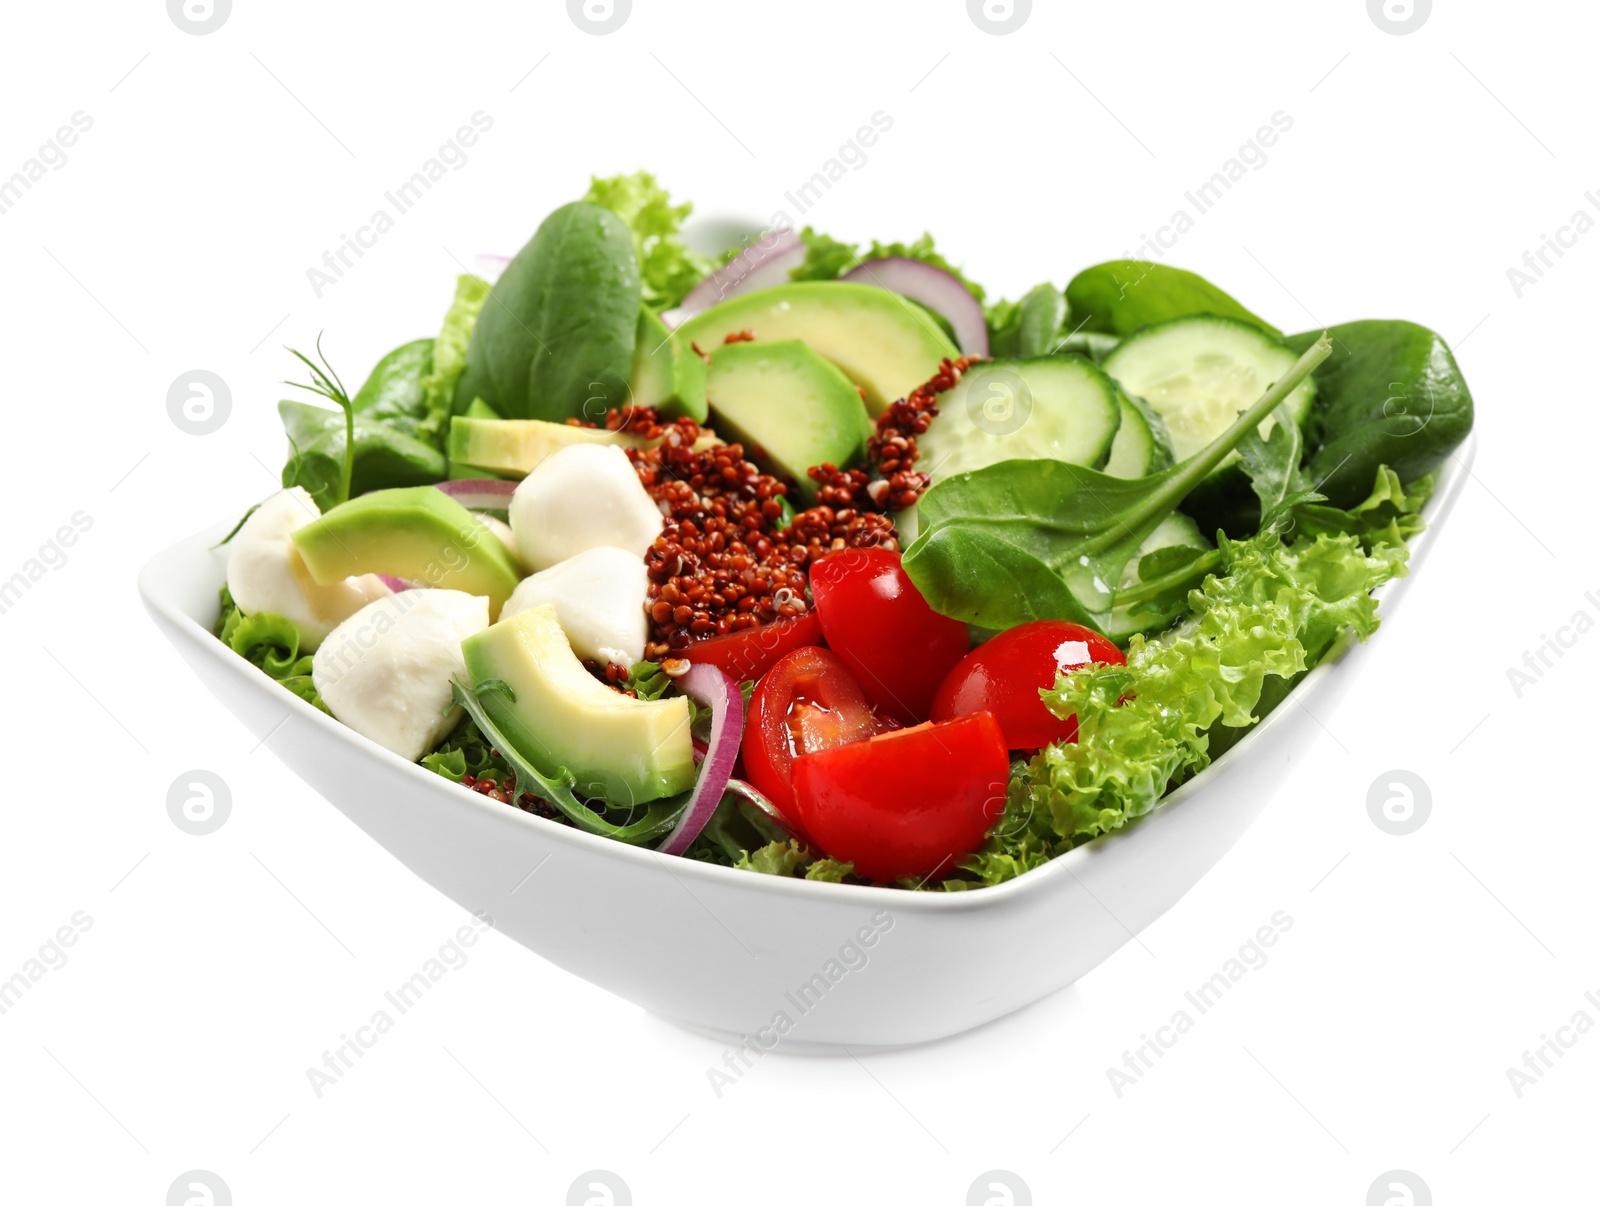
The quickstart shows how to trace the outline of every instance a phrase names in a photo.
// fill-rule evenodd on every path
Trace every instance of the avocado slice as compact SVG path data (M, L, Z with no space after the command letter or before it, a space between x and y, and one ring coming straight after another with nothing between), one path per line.
M576 444L613 444L625 447L645 447L649 441L640 436L541 420L482 419L458 416L452 420L448 442L448 453L452 467L458 463L499 474L526 476L545 459L561 449Z
M474 514L434 486L378 490L335 506L318 519L295 530L292 538L310 574L319 585L331 584L353 575L380 572L431 587L459 590L489 598L491 617L496 616L522 576L507 548Z
M485 709L516 751L547 775L565 769L575 778L579 792L623 804L638 804L687 790L695 780L690 707L684 696L645 701L626 696L602 684L587 671L571 649L552 604L542 604L513 615L466 639L462 646L467 669L475 685L501 679L511 691L485 691L480 697Z
M640 313L630 385L632 405L656 408L663 417L686 416L703 423L707 415L707 366L702 357L691 348L689 342L673 334L657 314L647 306L643 306Z
M717 430L724 438L745 444L747 452L798 483L808 502L814 499L818 484L807 476L808 468L828 462L843 468L860 460L873 427L854 384L836 367L800 340L754 341L724 345L713 352L708 388Z
M734 297L685 322L675 334L686 346L692 342L709 351L722 345L727 335L748 331L759 341L800 340L834 364L864 392L867 411L874 418L892 402L902 398L935 375L942 359L959 357L959 351L927 312L893 292L863 284L812 281L791 283Z

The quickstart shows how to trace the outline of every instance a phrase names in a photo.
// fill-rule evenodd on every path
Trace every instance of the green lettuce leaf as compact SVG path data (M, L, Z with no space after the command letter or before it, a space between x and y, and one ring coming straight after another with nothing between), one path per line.
M466 366L467 353L473 329L491 288L488 282L474 275L464 274L457 278L455 294L438 333L432 344L430 366L420 383L422 416L418 424L420 438L429 439L442 450L446 426L451 415L456 386Z
M809 852L796 841L772 841L753 852L742 854L733 864L736 868L785 877L791 876L811 859Z
M225 585L220 592L221 610L214 632L234 652L252 663L293 693L324 712L329 710L314 686L311 675L312 656L301 653L298 629L290 619L273 613L244 614L235 603Z
M981 305L986 295L984 288L968 277L937 250L932 235L926 232L910 243L900 242L885 243L874 240L864 253L856 244L839 241L808 226L801 231L799 236L806 249L806 258L800 266L790 271L792 281L834 280L861 263L879 258L900 257L916 259L948 272L959 280Z
M1220 540L1225 573L1209 577L1190 597L1191 620L1172 633L1152 641L1133 637L1125 666L1095 666L1063 676L1043 698L1059 716L1078 716L1079 741L1050 747L1033 758L1022 775L1022 792L1035 815L1047 817L1052 834L1075 843L1117 829L1151 810L1174 782L1201 770L1210 762L1208 731L1218 724L1239 728L1255 723L1268 678L1291 679L1309 667L1347 627L1364 641L1378 626L1377 605L1369 591L1405 571L1405 545L1381 545L1369 553L1356 536L1320 534L1286 546L1270 531L1244 541Z
M591 186L583 200L603 206L621 218L633 232L641 274L643 301L658 311L679 305L688 292L713 270L711 261L689 250L678 235L683 222L692 211L692 204L671 205L668 191L659 185L651 173L641 171L630 175L591 179Z

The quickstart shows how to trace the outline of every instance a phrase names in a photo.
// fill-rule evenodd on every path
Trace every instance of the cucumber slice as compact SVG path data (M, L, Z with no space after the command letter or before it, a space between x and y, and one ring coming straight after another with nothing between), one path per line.
M1094 467L1104 465L1122 417L1115 385L1104 371L1079 355L989 361L973 367L954 388L939 399L939 413L918 440L918 470L929 474L933 482L1012 459L1052 459Z
M1144 400L1165 423L1171 438L1172 456L1181 462L1208 445L1295 363L1296 355L1285 344L1247 321L1210 315L1192 315L1154 324L1129 337L1107 356L1102 367L1130 393ZM1309 378L1289 395L1280 408L1304 427L1315 395L1315 383ZM1206 480L1240 476L1235 451ZM1264 438L1277 420L1277 413L1261 422L1259 429Z
M1153 572L1166 572L1180 567L1181 559L1174 556L1151 557L1165 550L1192 549L1201 555L1212 548L1194 521L1185 515L1176 512L1165 518L1141 545L1136 555L1128 562L1118 586L1122 590L1142 583L1141 566ZM1182 611L1182 607L1159 610L1135 610L1136 605L1129 604L1115 607L1100 623L1105 635L1121 645L1137 633L1148 633L1168 627Z
M1110 476L1129 479L1145 476L1170 466L1173 462L1169 437L1163 422L1148 406L1118 389L1121 421L1103 472Z

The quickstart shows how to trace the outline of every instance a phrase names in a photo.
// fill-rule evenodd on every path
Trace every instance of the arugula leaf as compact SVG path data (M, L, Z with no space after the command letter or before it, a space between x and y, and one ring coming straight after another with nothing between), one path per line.
M905 571L936 611L981 627L1001 630L1039 618L1058 618L1093 624L1092 614L1110 611L1126 565L1160 522L1328 355L1330 344L1320 340L1218 439L1185 462L1141 479L1115 479L1092 469L1051 460L1011 460L937 483L918 504L923 530L902 558Z
M220 548L230 543L250 518L259 508L261 504L257 503L249 507L233 527L213 548Z
M652 174L642 171L629 175L591 179L591 185L583 200L606 207L623 220L632 231L639 265L644 302L658 311L678 306L689 291L713 270L711 261L689 250L678 235L682 224L692 211L692 203L671 206L668 191L659 185Z

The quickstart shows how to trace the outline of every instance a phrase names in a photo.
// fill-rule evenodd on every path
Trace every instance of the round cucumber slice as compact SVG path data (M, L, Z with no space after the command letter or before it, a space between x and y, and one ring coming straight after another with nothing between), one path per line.
M939 413L918 440L918 470L929 474L933 482L1012 459L1052 459L1094 467L1104 465L1122 418L1116 388L1105 372L1079 355L999 360L974 365L954 388L939 399Z
M1280 341L1247 321L1210 315L1182 317L1149 326L1127 339L1106 357L1103 367L1131 394L1143 400L1165 424L1171 438L1171 453L1178 462L1186 459L1217 438L1296 361L1296 354ZM1303 426L1309 416L1315 393L1314 383L1309 377L1281 405ZM1225 473L1238 459L1235 451L1212 476ZM1259 430L1264 437L1277 420L1276 414L1262 421Z
M1182 513L1175 512L1161 522L1126 565L1118 586L1123 590L1141 583L1140 564L1149 555L1168 548L1194 549L1202 553L1212 548L1194 521ZM1148 633L1168 627L1180 612L1166 611L1135 611L1132 605L1114 606L1101 625L1106 636L1122 645L1136 633Z
M1119 389L1118 394L1121 413L1121 423L1111 447L1110 455L1103 470L1109 476L1131 479L1148 475L1173 464L1169 437L1161 420L1146 405Z

